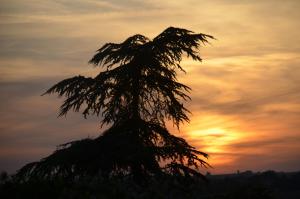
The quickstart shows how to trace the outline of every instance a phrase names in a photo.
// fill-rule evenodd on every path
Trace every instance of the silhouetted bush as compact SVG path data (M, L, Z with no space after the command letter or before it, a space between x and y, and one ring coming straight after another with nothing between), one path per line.
M252 173L251 177L237 174L227 175L210 175L207 182L194 178L188 178L180 176L176 177L168 175L162 176L159 178L149 178L148 181L142 184L137 184L132 178L120 178L116 177L112 178L90 177L78 179L74 181L68 181L63 178L58 178L50 180L32 180L24 182L15 181L11 178L0 186L0 199L22 199L26 198L35 199L51 199L55 198L64 199L84 199L88 198L95 199L109 199L113 198L136 199L153 199L151 198L172 199L299 199L300 194L299 189L300 173L271 173L279 177L270 180L269 176L269 172L265 173ZM291 187L292 183L298 183Z

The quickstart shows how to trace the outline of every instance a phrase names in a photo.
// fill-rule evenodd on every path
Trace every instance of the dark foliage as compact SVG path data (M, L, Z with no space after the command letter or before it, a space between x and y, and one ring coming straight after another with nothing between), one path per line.
M122 178L114 177L109 179L100 177L96 178L87 177L71 182L63 178L57 178L50 180L43 180L33 179L29 181L21 183L13 180L6 180L3 184L0 180L0 198L5 199L51 199L55 198L68 199L83 199L87 198L102 199L120 198L125 199L148 199L159 198L163 199L167 198L176 199L300 199L300 172L290 173L262 172L264 173L255 173L249 174L245 173L221 175L208 175L209 183L199 180L190 180L183 177L165 176L161 178L149 178L147 186L142 186L138 184L130 178Z
M182 176L202 176L197 170L200 166L209 166L201 157L207 158L207 154L197 150L191 146L183 139L170 134L165 125L165 120L171 120L179 129L179 123L190 120L187 115L188 111L183 105L181 101L190 99L187 93L191 88L178 82L176 78L177 71L184 71L180 64L181 59L184 54L196 61L201 61L198 51L201 45L207 43L212 36L204 34L196 34L191 31L178 28L170 27L152 40L142 35L135 35L118 44L108 43L101 47L88 63L105 68L96 77L92 78L78 76L61 81L48 90L45 94L55 93L66 98L60 109L60 116L66 115L71 110L82 113L86 117L90 115L97 115L101 120L101 125L110 125L109 129L96 139L86 139L68 143L61 146L51 155L38 162L29 163L18 172L19 179L25 180L33 177L44 178L62 177L73 179L84 176L91 176L100 174L109 177L120 175L129 175L141 180L146 176L159 176L168 174Z

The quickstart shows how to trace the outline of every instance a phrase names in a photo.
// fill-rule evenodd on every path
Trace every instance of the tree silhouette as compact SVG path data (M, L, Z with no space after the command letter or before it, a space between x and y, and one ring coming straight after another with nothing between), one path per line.
M197 34L191 31L184 29L169 27L152 40L140 34L130 37L121 43L108 43L102 46L88 63L105 68L94 78L78 76L63 80L49 89L45 94L57 93L60 97L65 95L66 99L61 106L59 115L64 116L71 110L82 113L86 117L90 115L97 115L101 120L101 125L107 125L111 127L95 139L85 139L68 143L60 146L54 153L38 162L31 163L23 167L18 173L23 179L38 176L44 178L59 176L69 178L80 176L100 174L104 176L125 175L131 175L135 177L153 176L167 174L185 176L197 176L202 175L196 170L201 166L208 167L208 163L201 157L207 158L207 154L197 150L191 146L183 139L173 135L166 129L165 120L172 120L175 126L179 127L180 123L190 120L187 115L188 111L179 100L187 100L191 98L187 95L191 88L178 82L176 76L178 71L185 72L180 63L184 54L196 61L202 61L199 52L199 47L207 42L212 36L204 34Z

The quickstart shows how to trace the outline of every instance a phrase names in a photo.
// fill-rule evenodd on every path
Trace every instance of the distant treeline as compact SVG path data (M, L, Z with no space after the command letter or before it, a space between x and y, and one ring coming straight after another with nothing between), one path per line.
M15 181L13 176L8 175L2 171L0 182L0 198L5 199L23 198L38 199L52 199L56 198L67 199L79 199L83 198L88 199L106 198L135 199L145 198L146 199L161 198L167 199L188 198L211 199L300 199L300 172L292 172L288 173L269 171L259 173L255 173L248 171L234 174L214 175L206 174L207 181L200 179L166 176L159 178L148 179L141 183L137 183L133 180L129 178L118 178L118 177L107 179L94 177L93 179L89 178L82 178L75 181L70 181L58 178L50 180L45 180L37 179L25 182L19 182Z

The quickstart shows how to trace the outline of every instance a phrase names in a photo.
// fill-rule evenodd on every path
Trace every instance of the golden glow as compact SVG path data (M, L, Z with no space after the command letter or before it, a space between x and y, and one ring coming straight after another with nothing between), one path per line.
M206 147L205 147L200 150L205 151L208 153L211 153L224 152L224 146L229 145L233 141L237 141L240 137L241 136L237 133L229 132L221 128L212 128L210 129L195 130L187 133L193 138L191 139L200 139L201 142L205 143Z

